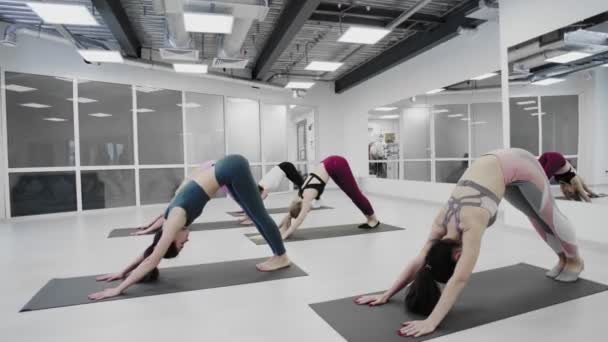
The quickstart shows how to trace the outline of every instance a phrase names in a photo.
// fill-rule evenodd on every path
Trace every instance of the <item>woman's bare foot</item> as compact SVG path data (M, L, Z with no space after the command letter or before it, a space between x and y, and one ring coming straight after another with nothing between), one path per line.
M555 266L545 274L548 277L552 278L556 278L562 271L563 270L566 263L566 259L565 255L561 254L560 253L558 264Z
M274 256L261 263L256 265L257 270L263 272L268 272L273 271L284 268L290 266L290 261L287 255L288 254L284 254L280 256Z
M555 279L555 280L563 282L573 282L577 280L580 274L584 269L584 262L582 258L576 257L577 258L567 259L563 269L560 273Z

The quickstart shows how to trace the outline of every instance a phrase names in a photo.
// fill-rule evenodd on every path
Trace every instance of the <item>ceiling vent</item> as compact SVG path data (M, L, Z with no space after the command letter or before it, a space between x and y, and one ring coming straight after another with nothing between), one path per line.
M167 60L182 61L195 62L199 61L199 50L184 49L164 48L160 48L159 52L162 59Z
M216 68L237 69L245 69L248 63L248 59L230 58L214 58L212 63L212 67Z

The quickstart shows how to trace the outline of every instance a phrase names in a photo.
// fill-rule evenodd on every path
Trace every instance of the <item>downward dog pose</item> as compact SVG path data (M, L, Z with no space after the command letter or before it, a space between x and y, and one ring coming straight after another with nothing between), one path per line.
M392 296L411 283L405 299L405 307L410 311L428 316L425 320L405 322L398 333L403 336L421 336L433 332L450 310L467 283L477 261L483 234L495 221L499 202L503 197L526 215L542 238L558 256L558 264L545 275L561 282L572 282L577 280L584 267L583 261L579 254L574 230L566 217L559 211L551 194L549 182L535 157L527 151L519 149L505 149L491 152L475 161L457 184L447 204L434 220L429 238L418 255L402 272L389 290L380 295L363 296L356 299L355 303L373 306L385 304Z
M165 212L165 222L161 231L157 232L152 243L141 256L137 257L130 265L121 272L99 277L100 281L109 281L126 278L119 286L89 295L89 299L96 300L112 297L119 295L132 285L143 280L152 280L158 277L158 266L162 258L172 258L177 256L188 240L189 233L187 228L202 212L204 207L211 197L224 185L228 188L236 200L253 220L258 230L272 250L274 256L255 266L260 271L272 271L289 266L290 262L285 250L282 239L276 224L268 214L264 206L258 190L251 174L249 164L245 158L239 155L230 155L217 162L213 168L202 171L198 171L180 188Z
M376 228L380 224L369 201L360 190L353 175L349 165L345 158L338 156L330 156L323 160L311 174L307 177L299 191L298 196L291 204L289 208L289 212L285 217L281 223L281 231L283 239L288 238L294 231L298 229L312 208L312 203L314 199L319 200L324 191L326 185L330 178L335 182L342 191L347 195L366 217L367 222L359 226L359 228L366 229ZM293 223L291 219L296 219Z
M578 174L576 170L565 158L561 153L555 152L545 152L540 156L539 161L549 179L553 178L559 182L561 190L565 197L570 200L583 200L590 203L592 198L600 197L589 189L582 178Z

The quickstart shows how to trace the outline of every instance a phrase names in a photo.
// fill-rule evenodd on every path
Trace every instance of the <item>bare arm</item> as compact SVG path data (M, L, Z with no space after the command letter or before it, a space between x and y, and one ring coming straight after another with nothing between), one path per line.
M291 224L287 223L287 228L283 236L283 240L287 238L296 231L303 222L308 214L312 208L312 204L310 201L304 200L302 203L302 208L298 216Z
M574 177L571 182L575 188L578 195L586 202L591 202L591 200L589 196L585 190L583 186L583 183L579 176Z
M157 217L155 221L154 221L150 224L149 225L142 228L136 232L132 233L132 235L142 235L149 234L158 230L162 228L164 221L164 215L159 215L161 216Z
M118 273L102 275L97 277L96 280L99 281L106 281L110 282L115 280L122 279L141 263L143 260L143 254L139 254L137 258L132 261L126 268L119 272Z
M594 197L600 197L589 188L581 177L578 178L580 178L580 182L583 188L583 190L589 194L589 196L593 198Z

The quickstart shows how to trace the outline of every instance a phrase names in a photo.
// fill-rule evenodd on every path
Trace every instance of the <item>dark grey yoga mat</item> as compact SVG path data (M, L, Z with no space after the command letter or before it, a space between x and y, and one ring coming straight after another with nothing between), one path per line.
M582 279L574 283L560 283L544 276L546 270L526 264L518 264L511 266L475 273L454 307L434 333L423 337L406 339L397 335L397 331L405 321L423 319L423 317L405 313L402 295L379 307L369 307L352 303L358 296L314 304L309 306L349 342L388 341L402 342L407 341L423 341L486 324L608 290L608 286Z
M339 237L387 232L394 231L405 230L402 228L386 224L382 224L378 227L373 229L361 229L356 227L360 224L348 224L344 225L329 226L314 228L307 228L299 229L288 238L285 242L290 242ZM244 235L257 245L264 245L266 242L259 233L249 233Z
M229 220L227 221L205 222L199 223L195 223L191 224L188 228L189 231L214 230L227 229L249 227L253 227L253 224L244 225L240 224L238 220ZM139 230L136 228L121 228L119 229L114 229L109 233L108 238L125 237L133 236L130 234ZM147 235L151 235L154 233L146 234Z
M306 276L308 274L294 264L287 268L272 272L260 272L254 267L265 259L247 259L243 260L206 264L165 268L161 268L158 281L144 284L137 284L128 289L123 295L101 301L121 300L125 299L215 288ZM97 282L94 276L85 276L83 277L52 279L22 308L20 312L94 303L86 297L90 294L118 284L117 283Z
M267 208L267 212L270 214L277 214L286 213L289 211L288 207L282 207L278 208ZM230 212L226 213L228 214L235 217L243 215L243 212L239 211L234 211ZM311 209L314 210L321 210L334 209L333 207L325 206L321 206L319 207Z

